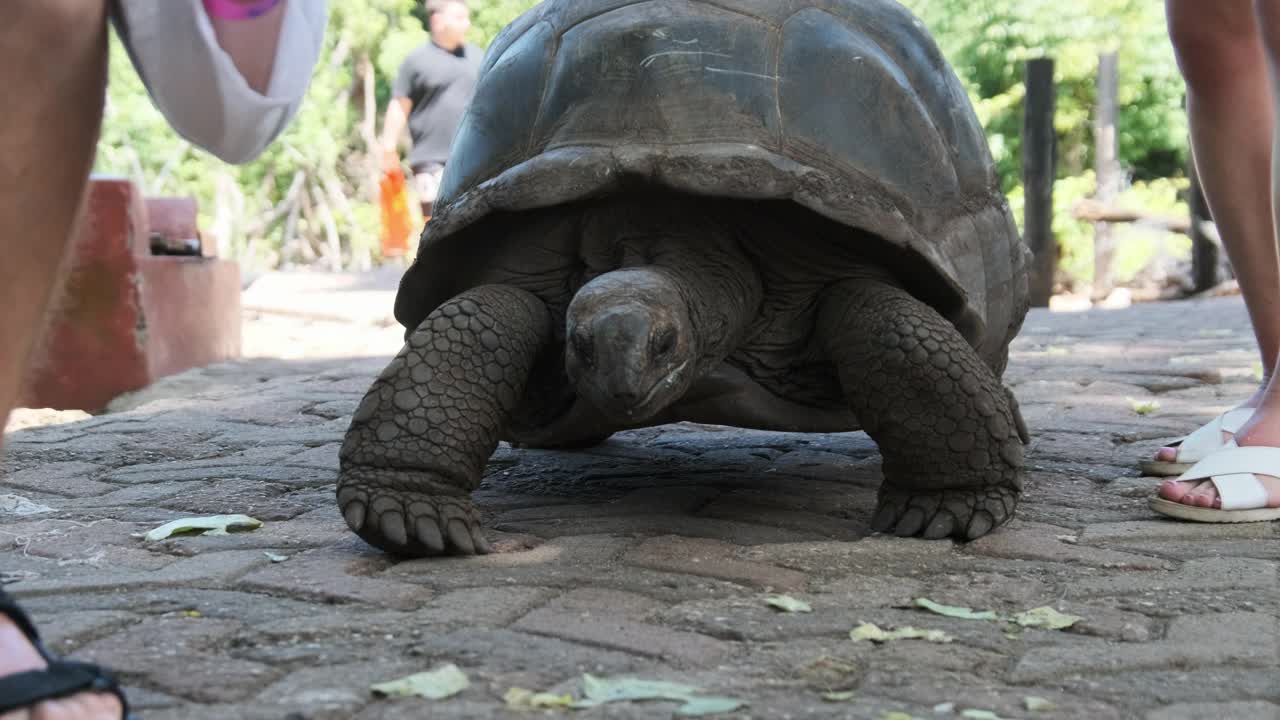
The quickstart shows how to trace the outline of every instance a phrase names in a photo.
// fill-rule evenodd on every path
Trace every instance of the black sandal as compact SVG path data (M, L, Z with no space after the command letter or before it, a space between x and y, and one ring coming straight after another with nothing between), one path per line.
M48 664L47 668L0 677L0 714L33 706L38 702L71 696L83 692L110 692L116 695L123 707L122 720L135 720L129 711L127 699L114 676L103 668L92 664L56 658L45 648L33 623L13 598L0 589L0 613L6 616L19 628Z

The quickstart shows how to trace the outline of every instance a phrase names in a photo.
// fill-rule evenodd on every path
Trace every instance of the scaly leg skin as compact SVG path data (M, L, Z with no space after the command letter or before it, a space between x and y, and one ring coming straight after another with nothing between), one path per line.
M950 536L970 540L981 537L1012 517L1022 488L1023 456L1018 424L1006 390L954 327L936 312L901 289L877 280L849 280L825 291L817 329L836 366L841 384L859 421L881 450L885 476L872 526L874 531L937 539Z
M434 310L409 337L404 347L375 381L357 409L341 449L337 501L347 523L362 539L392 554L419 557L450 553L466 555L491 551L482 533L480 516L469 495L481 482L484 466L496 447L502 430L524 394L531 368L552 337L552 319L545 305L532 294L509 286L491 285L468 290Z

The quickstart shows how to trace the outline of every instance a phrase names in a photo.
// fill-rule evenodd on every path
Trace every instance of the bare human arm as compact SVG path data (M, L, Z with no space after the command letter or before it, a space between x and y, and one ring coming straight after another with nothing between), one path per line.
M397 150L398 140L406 125L412 106L411 100L407 97L394 97L388 104L385 116L381 143L383 154L383 169L388 171L399 164L399 154Z

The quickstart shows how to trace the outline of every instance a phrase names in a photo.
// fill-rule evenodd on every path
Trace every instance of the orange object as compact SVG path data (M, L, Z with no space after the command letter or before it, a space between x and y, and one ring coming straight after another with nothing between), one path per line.
M381 242L381 252L384 257L402 256L408 252L409 238L413 230L413 224L409 206L409 196L406 185L406 179L402 169L397 167L386 172L379 184L382 227Z

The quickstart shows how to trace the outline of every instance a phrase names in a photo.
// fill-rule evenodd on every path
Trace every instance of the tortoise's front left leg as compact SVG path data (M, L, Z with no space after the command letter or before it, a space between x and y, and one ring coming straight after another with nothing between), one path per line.
M552 318L546 306L532 294L509 286L491 285L467 290L433 311L409 337L404 347L374 382L357 409L341 449L337 494L338 505L349 527L367 542L391 553L410 556L486 553L490 548L482 533L480 516L469 495L481 482L483 470L523 393L533 365L552 337Z
M834 362L843 389L857 418L882 451L884 478L871 529L934 539L953 536L964 539L979 538L1012 517L1022 490L1023 456L1019 420L1000 381L956 329L937 312L902 289L879 280L861 279L842 282L825 290L819 315L818 337Z

